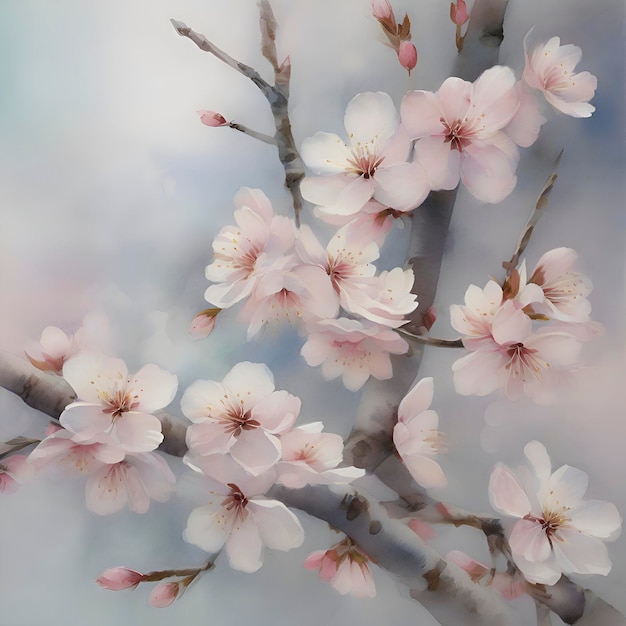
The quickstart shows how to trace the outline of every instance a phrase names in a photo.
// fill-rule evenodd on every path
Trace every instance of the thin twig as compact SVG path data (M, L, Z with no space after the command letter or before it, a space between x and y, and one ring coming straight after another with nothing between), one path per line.
M249 136L256 139L268 144L276 146L277 144L275 137L254 130L242 124L233 122L229 122L228 125L231 128Z
M5 450L0 453L0 460L17 452L20 450L32 445L38 444L41 440L36 439L32 439L20 436L5 442L1 443L0 445L5 446L9 446L9 449Z
M558 176L556 172L560 162L564 150L562 149L559 153L553 164L552 171L542 189L538 197L535 207L526 224L519 239L515 250L510 260L502 263L503 267L506 271L505 279L508 279L519 263L521 256L524 252L530 240L535 227L540 218L547 203L555 182Z
M397 332L409 338L413 341L421 344L439 347L454 348L463 348L462 339L458 338L459 339L450 340L433 337L426 335L417 335L401 327L396 329Z

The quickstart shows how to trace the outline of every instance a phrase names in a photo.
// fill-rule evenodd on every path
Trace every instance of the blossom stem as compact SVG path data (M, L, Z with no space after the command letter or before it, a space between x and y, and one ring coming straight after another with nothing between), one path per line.
M510 260L502 263L503 268L506 269L505 280L510 277L512 272L518 266L521 256L524 252L530 240L535 227L539 220L547 203L555 182L558 176L556 172L558 167L564 150L561 149L552 166L552 171L542 189L539 195L534 208L523 229L514 252Z
M413 341L421 344L439 347L454 348L463 348L462 338L450 340L433 337L426 335L420 335L412 333L402 328L399 328L395 331L409 338Z
M187 586L201 573L205 571L209 571L215 567L214 563L215 557L211 557L204 565L198 568L176 569L154 571L144 574L142 582L154 582L173 577L177 577L189 579L190 580L184 584Z
M254 130L242 124L233 122L229 122L228 125L231 128L256 139L262 142L272 145L277 145L276 139L273 137L263 133Z

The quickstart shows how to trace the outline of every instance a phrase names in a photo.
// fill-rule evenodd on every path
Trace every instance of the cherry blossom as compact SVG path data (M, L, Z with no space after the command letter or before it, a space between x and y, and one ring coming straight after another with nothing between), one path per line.
M533 304L533 309L537 312L545 314L549 317L557 320L569 322L588 322L591 309L591 305L587 298L592 289L592 284L589 278L574 270L578 255L572 248L561 247L547 252L540 258L528 282L532 285L538 285L542 290L542 297L537 304Z
M436 94L425 91L411 91L405 97L401 106L402 122L411 138L417 140L415 147L415 159L422 164L433 189L454 189L460 180L477 199L492 203L501 202L516 186L515 172L519 158L517 147L502 129L512 120L520 104L512 69L502 66L496 66L487 70L473 83L454 77L446 79Z
M328 276L320 268L300 263L295 255L282 257L281 263L275 263L259 281L241 310L240 317L250 322L247 333L248 341L267 325L276 325L286 321L297 327L303 322L323 318L332 318L338 313L338 300Z
M520 147L528 147L534 144L537 139L542 126L548 119L543 115L539 101L535 91L529 88L523 80L516 83L516 88L519 99L520 106L511 120L503 129L510 138Z
M116 591L127 589L133 589L146 579L144 574L125 567L117 567L106 570L99 575L96 581L100 586L106 589Z
M60 424L74 434L73 440L78 443L102 443L110 446L113 457L108 462L121 461L127 452L146 452L156 449L163 439L160 421L151 413L168 405L173 399L177 389L177 376L152 364L146 365L134 375L129 375L126 365L122 360L97 354L85 353L66 361L62 375L77 393L78 401L68 405L60 417Z
M345 227L339 229L331 239L325 250L321 245L310 228L305 225L301 227L296 246L296 250L303 263L317 267L324 273L331 284L336 294L336 301L349 310L350 294L360 292L365 284L363 279L375 276L376 268L372 262L379 257L379 248L367 235L365 231L353 231Z
M343 440L338 434L321 432L323 427L322 422L315 422L297 427L281 436L282 458L277 467L278 476L276 481L290 488L301 488L308 484L344 484L349 483L365 474L364 470L353 467L336 468L343 460Z
M199 116L202 123L203 124L210 127L218 127L223 126L228 124L227 120L219 113L214 111L206 110L200 110L196 112Z
M346 318L340 318L333 320L322 320L309 328L310 332L307 341L300 351L308 365L314 366L322 365L322 375L329 381L342 375L343 384L351 391L359 390L370 376L383 381L392 377L390 354L404 354L408 349L408 343L393 331L367 320L359 321Z
M164 503L173 491L175 483L175 477L165 460L156 453L127 454L124 460L113 464L103 464L91 474L86 483L86 503L88 509L99 515L106 515L118 512L127 505L133 512L141 514L148 511L151 499Z
M259 474L278 462L281 452L279 435L291 429L300 411L300 399L284 391L275 391L272 374L265 364L242 362L234 366L221 382L202 380L194 382L185 392L181 401L182 412L194 423L187 429L187 444L194 455L230 454L240 465L253 474Z
M310 570L318 570L320 579L329 582L342 595L349 594L355 598L373 597L377 594L369 565L370 560L348 536L344 540L332 546L329 550L312 552L306 559L303 565Z
M14 454L6 458L0 460L0 494L10 494L15 493L22 484L31 478L34 473L32 467L27 463L27 459L26 455Z
M587 473L565 464L553 472L550 459L545 447L537 441L531 441L523 448L531 470L520 468L517 473L499 462L492 472L489 484L489 496L493 508L499 512L518 519L511 532L509 540L514 560L528 581L550 585L555 584L563 573L594 574L607 575L612 566L603 541L614 540L620 533L622 519L613 503L597 500L582 500L587 488Z
M589 72L574 73L574 69L582 58L582 52L579 47L571 44L561 46L559 37L553 37L547 43L539 44L529 53L528 48L528 40L532 32L532 28L524 39L525 66L523 74L524 81L531 87L541 91L548 102L557 110L573 117L590 117L596 108L588 102L594 96L597 85L597 78Z
M389 95L382 92L367 92L356 95L349 103L345 114L344 123L350 139L350 147L336 133L318 132L312 137L305 139L301 147L301 155L306 165L320 176L306 177L300 187L304 197L318 206L318 212L342 215L355 215L372 197L384 205L400 211L408 211L420 205L430 190L421 164L407 162L410 152L410 140L399 124L398 114Z
M213 242L214 261L206 267L206 278L219 284L212 285L205 291L205 299L216 307L227 308L238 302L250 294L257 281L274 261L290 251L293 246L295 235L295 228L292 221L285 217L274 215L270 201L261 190L243 187L234 196L234 203L237 208L234 214L236 225L223 227Z
M206 457L186 457L185 462L205 476L199 476L206 493L204 504L190 513L183 539L210 553L217 553L225 546L229 563L233 569L251 573L256 571L262 566L264 546L274 549L286 551L300 546L304 539L304 532L296 516L278 501L263 496L276 480L276 474L274 470L252 477L229 456L220 454ZM201 488L195 488L195 494L201 493Z
M519 302L508 299L494 315L491 325L492 347L480 344L472 349L477 350L455 362L453 366L455 390L462 395L486 395L502 387L508 399L516 399L526 393L533 401L544 403L553 401L558 387L563 384L563 375L577 365L581 345L571 333L544 328L532 333L532 321L523 311Z
M407 468L416 482L426 488L442 487L447 485L447 480L438 463L432 458L445 448L442 443L442 436L438 429L438 414L429 408L432 402L434 391L433 379L429 377L420 380L401 401L398 410L398 421L394 427L393 434L394 445Z

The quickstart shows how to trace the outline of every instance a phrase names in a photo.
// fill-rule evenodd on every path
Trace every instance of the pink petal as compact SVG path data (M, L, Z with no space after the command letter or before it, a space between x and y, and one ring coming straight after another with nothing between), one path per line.
M521 483L515 474L505 465L498 463L494 468L491 475L489 483L489 496L492 507L499 512L510 516L522 518L531 512L531 503Z
M450 143L445 143L442 136L431 136L418 140L415 145L415 155L414 159L420 163L424 169L429 184L432 189L454 189L460 181L460 168L461 156L459 152L450 148Z
M403 99L401 106L401 113L402 123L408 134L413 139L420 138L443 133L443 126L441 120L442 113L439 106L439 101L437 97L434 93L426 91L409 91Z
M252 516L248 515L244 521L236 525L227 540L226 545L226 549L229 563L233 569L250 573L257 571L262 566L263 550L263 544L257 527L253 520Z
M104 571L96 580L99 585L106 589L117 591L130 588L134 588L144 579L144 575L139 572L123 567L116 567Z
M507 125L511 120L519 107L519 97L515 85L515 77L511 68L504 66L495 66L483 72L473 85L472 97L472 104L481 115L483 129L480 136L488 136Z
M232 433L225 430L223 425L212 421L207 421L206 423L194 424L188 427L186 435L186 442L190 450L195 454L200 455L223 454L227 453L232 447L236 441Z
M573 528L564 528L559 530L558 535L560 541L553 542L554 551L557 562L565 573L596 574L607 575L612 567L607 548L601 540L587 535Z
M431 377L421 378L418 383L413 386L400 403L398 409L398 417L400 421L404 421L408 418L419 414L429 408L432 402L434 394L434 379Z
M402 163L389 167L382 167L377 170L374 177L375 191L373 197L382 204L399 211L408 211L417 207L423 202L430 191L430 185L423 167L418 163Z
M255 405L251 413L252 418L260 422L262 428L273 434L279 434L291 428L300 412L301 402L299 398L285 391L276 391L268 396L259 400Z
M418 454L414 454L403 459L407 468L416 482L427 489L445 487L448 481L439 464L431 458Z
M103 389L108 390L111 382L125 380L128 374L127 368L123 360L92 353L83 353L72 358L65 362L63 369L63 376L76 392L79 400L97 404L101 403L99 392Z
M474 352L454 362L452 367L454 384L456 392L462 395L476 395L483 396L491 393L503 385L505 377L504 366L509 359L499 352Z
M355 178L355 175L345 173L345 171L335 175L319 176L306 176L299 186L302 194L305 199L314 204L321 206L325 206L332 205L345 187Z
M177 582L169 582L167 583L161 582L154 587L149 596L149 605L156 608L165 608L171 605L177 598L181 589L181 585Z
M106 465L89 477L86 486L86 504L88 509L99 515L107 515L120 511L126 504L128 500L128 494L123 473L120 469L119 463L112 465Z
M326 553L324 550L320 550L312 553L308 555L304 562L304 567L309 570L316 570L320 567Z
M188 519L186 528L183 536L186 541L195 545L209 553L216 553L220 551L226 542L233 526L233 520L229 513L219 504L210 503L197 508L192 511Z
M273 466L280 458L280 444L278 438L260 429L252 431L243 431L237 438L235 443L230 450L231 456L244 468L253 475L257 476Z
M517 343L523 343L528 338L532 331L532 320L521 310L520 305L512 300L507 300L495 314L492 323L492 333L493 337L499 344L504 346Z
M134 513L143 514L149 510L150 502L150 496L137 468L128 463L122 463L120 467L124 480L125 487L127 494L129 507Z
M102 405L90 404L82 402L78 402L68 405L61 415L60 420L61 425L76 435L75 441L88 442L93 439L109 430L112 424L112 419L110 414L104 413Z
M544 492L545 501L556 507L565 507L572 508L578 505L581 501L587 489L588 483L588 476L583 470L566 465L564 465L554 472L544 488Z
M551 475L551 461L544 445L537 441L530 441L524 448L524 453L533 468L536 475L542 483L543 482L548 481Z
M544 561L550 556L551 548L546 532L542 527L541 523L525 519L521 519L516 522L510 534L509 541L514 554L520 554L526 559L530 561Z
M160 445L164 438L161 429L161 422L154 416L147 413L136 412L132 411L124 414L115 421L114 432L122 448L130 452L146 452L154 450Z
M241 187L236 193L233 199L234 205L240 209L247 206L251 211L259 216L264 221L268 224L273 216L273 209L270 201L263 191L257 188Z
M374 193L374 183L371 178L367 179L361 176L355 177L347 177L348 184L344 186L339 195L329 204L318 208L319 212L341 215L353 215L362 209L367 202L371 199Z
M178 386L178 381L177 376L153 364L148 364L143 367L130 379L134 392L139 395L139 410L144 411L149 413L156 410L166 407L173 399L176 393Z
M473 87L472 83L468 82L457 77L448 77L442 84L438 92L439 105L447 123L451 124L458 120L464 120L470 110ZM438 134L442 134L442 130L439 130Z

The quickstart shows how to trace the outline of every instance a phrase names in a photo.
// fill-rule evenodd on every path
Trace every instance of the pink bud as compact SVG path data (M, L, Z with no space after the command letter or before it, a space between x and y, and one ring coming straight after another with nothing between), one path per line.
M210 308L202 311L195 316L189 328L189 334L196 339L206 338L213 330L215 328L217 316L222 309L218 308Z
M150 595L149 600L149 605L156 608L165 608L171 605L177 598L181 590L181 584L177 582L162 583L155 586Z
M371 4L372 8L373 15L377 20L382 21L389 21L395 24L395 17L389 0L372 0Z
M216 127L223 126L228 124L227 120L219 113L213 111L205 110L201 110L197 112L202 123L210 127Z
M412 518L408 523L408 527L425 542L429 541L436 536L436 532L433 527L428 524L417 518Z
M402 41L399 46L398 51L398 58L401 65L410 73L417 63L417 52L415 47L410 41Z
M469 19L465 0L457 0L457 5L451 2L450 9L450 17L452 22L460 26L466 23Z
M437 318L437 310L434 306L430 306L424 314L423 319L423 324L428 331L434 324Z
M95 580L99 585L106 589L117 591L130 588L134 588L145 579L145 576L139 572L123 567L118 567L106 570Z

